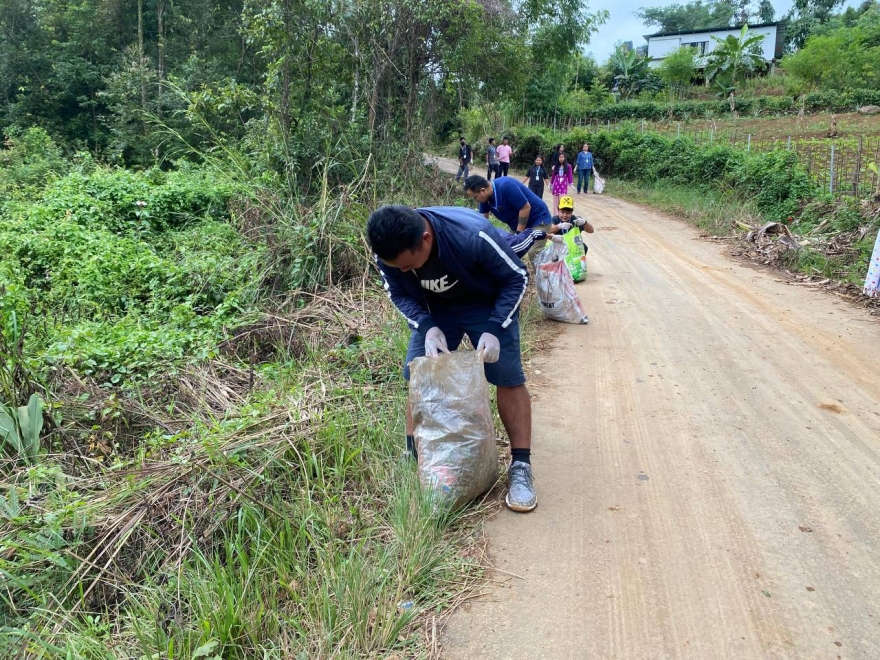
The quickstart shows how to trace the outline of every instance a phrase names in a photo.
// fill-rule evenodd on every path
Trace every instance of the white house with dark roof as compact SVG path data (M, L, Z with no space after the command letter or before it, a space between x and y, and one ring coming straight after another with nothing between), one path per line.
M645 36L647 43L647 54L650 59L649 66L656 68L668 54L683 46L692 46L697 52L701 66L718 43L712 37L724 40L728 35L739 36L742 24L733 27L675 32L663 32ZM773 22L760 24L749 25L749 34L762 35L761 51L766 62L778 61L782 57L785 34L785 22Z

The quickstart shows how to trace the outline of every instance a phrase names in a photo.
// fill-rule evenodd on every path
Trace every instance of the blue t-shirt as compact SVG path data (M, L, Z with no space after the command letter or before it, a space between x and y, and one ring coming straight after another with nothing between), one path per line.
M579 170L591 170L593 167L593 154L589 152L580 151L578 154L576 163Z
M519 211L528 203L532 206L527 224L527 228L551 223L551 216L545 202L518 180L512 177L502 177L492 182L493 190L493 196L486 202L479 204L479 213L491 213L515 232L519 222Z

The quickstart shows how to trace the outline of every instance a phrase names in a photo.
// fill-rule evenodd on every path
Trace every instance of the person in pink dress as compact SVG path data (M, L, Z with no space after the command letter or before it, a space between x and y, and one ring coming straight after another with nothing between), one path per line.
M564 153L560 152L557 157L557 162L552 166L551 185L551 192L553 199L553 215L559 215L559 201L561 197L569 195L569 188L573 182L573 174L571 166L568 164Z

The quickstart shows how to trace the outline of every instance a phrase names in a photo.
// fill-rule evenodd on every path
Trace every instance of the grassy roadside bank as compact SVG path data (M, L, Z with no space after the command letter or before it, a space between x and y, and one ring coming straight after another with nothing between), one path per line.
M721 193L715 189L707 188L696 190L692 188L658 183L644 183L627 180L614 180L609 194L627 201L648 206L684 219L713 235L729 235L737 221L752 224L759 222L759 214L752 205L737 200L733 195Z
M286 199L268 187L216 185L222 172L192 170L138 173L87 164L13 188L0 214L0 239L6 255L0 268L0 404L13 415L34 396L42 409L43 427L21 423L0 441L0 658L94 659L431 657L436 620L478 577L482 567L470 548L483 510L474 507L454 516L438 516L419 491L412 464L401 460L405 387L399 373L408 335L404 323L385 297L364 248L362 229L368 211L385 200L421 204L460 203L459 192L425 171L381 186L366 178L332 189L320 200ZM525 310L526 336L535 315Z
M760 246L748 241L745 226L760 228L765 222L755 205L712 187L695 188L660 182L645 182L617 179L610 187L609 194L631 202L648 206L684 219L713 236L731 236L739 239L737 253L758 262L819 279L831 280L842 286L862 288L877 230L877 211L873 210L875 224L871 225L868 218L872 212L868 203L845 205L837 204L809 209L795 221L785 223L800 247L796 250L780 249L775 242Z

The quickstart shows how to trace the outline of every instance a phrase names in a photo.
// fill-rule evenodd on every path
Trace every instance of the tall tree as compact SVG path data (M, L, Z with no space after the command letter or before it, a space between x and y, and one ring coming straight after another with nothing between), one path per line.
M737 8L732 0L693 0L684 4L673 4L665 6L643 7L633 13L649 26L656 26L660 32L677 32L730 26L733 22Z
M769 23L775 21L775 10L770 0L760 0L756 12L756 18L762 23Z
M567 90L572 73L577 69L580 49L589 43L590 37L608 20L609 14L606 9L590 13L586 3L579 0L526 0L519 6L520 18L528 28L531 56L531 60L535 65L527 83L526 98L527 111L536 112L554 112L557 108L558 100Z
M774 21L775 12L770 0L693 0L684 4L676 4L654 7L643 7L633 13L650 26L657 26L661 32L676 32L727 27L744 24L754 20L762 23Z
M806 42L807 38L821 26L828 22L832 17L835 10L843 4L844 0L794 0L794 5L785 17L787 23L786 36L786 49L791 50L801 48Z

